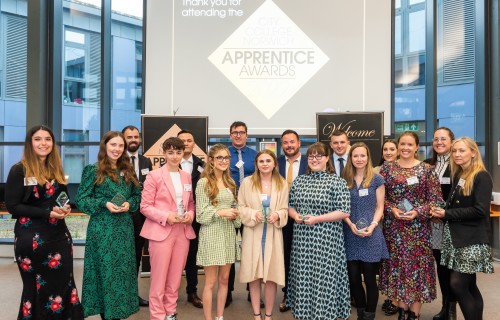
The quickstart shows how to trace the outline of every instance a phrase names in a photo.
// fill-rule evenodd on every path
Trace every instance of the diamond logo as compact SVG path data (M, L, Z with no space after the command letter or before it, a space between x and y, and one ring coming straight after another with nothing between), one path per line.
M268 120L319 71L329 59L317 45L271 0L267 0L207 58L256 106L256 107Z

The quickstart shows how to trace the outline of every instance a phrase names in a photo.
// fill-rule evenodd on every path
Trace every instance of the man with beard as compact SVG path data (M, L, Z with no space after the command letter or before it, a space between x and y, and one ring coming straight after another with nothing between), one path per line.
M307 157L302 157L300 151L301 144L298 133L293 130L285 130L281 136L281 144L284 155L278 156L278 167L280 175L287 181L289 188L290 188L294 179L298 176L306 173L308 165ZM282 290L284 294L283 299L279 306L279 310L282 312L287 312L290 308L286 306L287 290L291 251L293 235L293 229L294 219L288 219L287 225L282 229L284 249L285 273L285 285Z
M134 126L130 125L122 129L122 132L125 137L127 145L127 152L130 158L140 185L141 189L148 173L152 170L152 164L150 159L139 154L138 153L138 149L141 144L141 142L138 128ZM145 243L145 239L139 235L145 220L145 216L141 214L139 210L136 212L132 213L132 218L134 227L134 231L136 260L136 269L138 274L142 256L142 250ZM139 306L149 306L149 301L144 299L139 296Z
M203 308L202 300L197 295L197 290L198 278L197 280L198 267L196 264L196 259L198 248L198 239L200 227L201 225L193 219L192 226L196 234L196 238L190 240L189 250L185 267L187 287L186 285L186 291L188 298L188 302L192 303L192 305L198 308ZM183 158L180 164L182 170L191 174L192 180L192 186L193 198L196 202L196 194L195 194L197 183L203 170L204 162L199 158L193 154L193 150L195 143L192 132L185 130L181 130L176 136L183 141L185 146Z
M344 130L338 129L334 130L330 137L330 146L333 150L332 157L332 163L335 169L335 175L340 176L346 163L347 163L349 150L350 150L350 142L348 139L347 133Z

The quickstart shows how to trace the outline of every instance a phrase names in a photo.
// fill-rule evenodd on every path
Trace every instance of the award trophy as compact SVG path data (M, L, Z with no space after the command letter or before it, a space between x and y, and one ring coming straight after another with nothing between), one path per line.
M268 215L269 207L263 206L261 206L261 211L263 216L263 220L262 223L267 224Z
M56 199L56 202L59 207L63 208L68 204L70 200L69 197L65 191L62 191Z
M304 221L309 219L309 217L305 217L304 215L309 214L309 216L312 212L308 206L304 204L303 206L303 210L300 210L304 212L302 213L301 211L300 217L301 215L301 220ZM302 206L301 207L302 209Z
M234 209L238 209L238 204L236 200L233 200L231 204L231 208Z
M403 216L407 216L409 211L413 210L413 206L411 204L408 199L404 198L402 202L399 203L398 208L403 212L399 215Z
M447 201L445 201L439 200L441 201L437 201L434 205L435 208L438 208L445 209L447 203L445 202Z
M185 207L182 200L178 203L177 208L177 215L179 220L184 220L185 216Z
M363 229L367 228L369 225L367 220L363 218L362 218L355 223L355 224L357 231L358 234L364 233L368 232L363 230Z
M127 201L127 200L122 194L118 193L109 201L115 205L120 207L124 204L123 203Z

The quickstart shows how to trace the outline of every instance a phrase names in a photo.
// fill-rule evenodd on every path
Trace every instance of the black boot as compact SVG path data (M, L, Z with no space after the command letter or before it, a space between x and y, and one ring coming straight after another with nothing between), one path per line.
M365 308L357 308L357 320L363 320L365 315Z
M375 318L375 312L369 312L365 311L363 320L374 320Z
M419 319L419 315L415 314L413 311L409 311L408 314L407 320L417 320Z
M445 299L443 299L442 310L441 308L440 312L433 317L433 320L448 320L448 314L449 302Z
M398 313L399 311L398 319L396 320L406 320L406 317L408 313L408 310L404 310L403 308L398 308Z
M457 302L453 301L450 301L448 307L448 316L447 320L457 320L456 306Z

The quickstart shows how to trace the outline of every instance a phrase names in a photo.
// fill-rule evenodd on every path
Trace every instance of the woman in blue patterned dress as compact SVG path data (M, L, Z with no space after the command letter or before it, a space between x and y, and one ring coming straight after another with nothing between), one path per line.
M51 128L40 125L27 130L22 160L11 168L7 180L5 191L6 207L16 221L14 232L15 236L15 242L14 251L23 284L21 302L19 308L18 319L71 319L78 320L83 319L83 310L79 300L73 276L73 245L70 233L65 223L65 219L71 210L68 204L57 202L59 195L63 192L67 192L66 180L58 151Z
M344 236L351 295L354 299L356 305L359 320L369 320L374 318L379 295L376 278L380 265L380 261L389 257L384 237L378 223L383 217L385 191L384 180L380 175L374 173L369 150L365 143L360 142L354 144L350 149L346 166L342 173L342 177L346 180L351 196L351 209L350 216L344 219ZM362 274L366 288L366 292L363 286Z
M381 291L391 299L396 298L399 302L399 320L410 319L418 319L422 303L429 303L436 298L435 272L434 261L432 254L431 239L430 208L442 200L440 186L438 178L431 166L416 159L415 155L418 150L419 142L418 136L413 132L406 131L398 138L398 147L399 159L392 163L385 163L379 172L385 180L386 195L384 209L385 216L384 223L384 233L390 257L388 260L383 260L381 265L379 286Z
M87 231L87 237L85 249L82 296L85 317L100 314L102 319L123 319L128 317L139 310L137 274L136 269L134 235L132 218L130 213L135 212L139 209L140 199L140 189L134 169L125 150L126 142L122 133L117 131L110 131L103 136L100 143L97 163L88 165L84 168L80 184L75 201L79 209L90 216ZM118 204L118 194L121 199Z
M451 171L453 179L452 187L445 209L436 208L431 212L433 217L441 218L446 221L443 233L443 238L441 254L441 264L451 270L450 283L451 291L456 298L464 316L465 320L481 320L483 312L483 300L476 282L476 272L493 273L493 268L489 234L490 222L489 218L490 206L490 197L493 185L491 177L485 168L477 145L472 139L465 137L454 141L452 147Z
M217 282L216 320L223 320L223 313L227 295L229 274L231 266L240 256L240 249L236 241L236 233L235 228L241 227L241 220L236 205L236 185L230 174L229 166L231 157L228 148L221 144L216 144L210 148L208 159L196 188L196 219L201 225L199 236L199 245L196 264L204 267L205 275L205 284L202 295L204 316L206 320L212 319L212 300L213 290Z
M294 317L303 320L316 320L347 319L350 314L350 298L347 269L342 226L342 219L349 217L350 205L350 195L345 180L333 174L334 170L332 166L329 148L320 141L310 146L306 155L308 159L308 173L295 179L290 190L289 207L289 217L295 220L293 238L287 300L287 306L291 307Z

